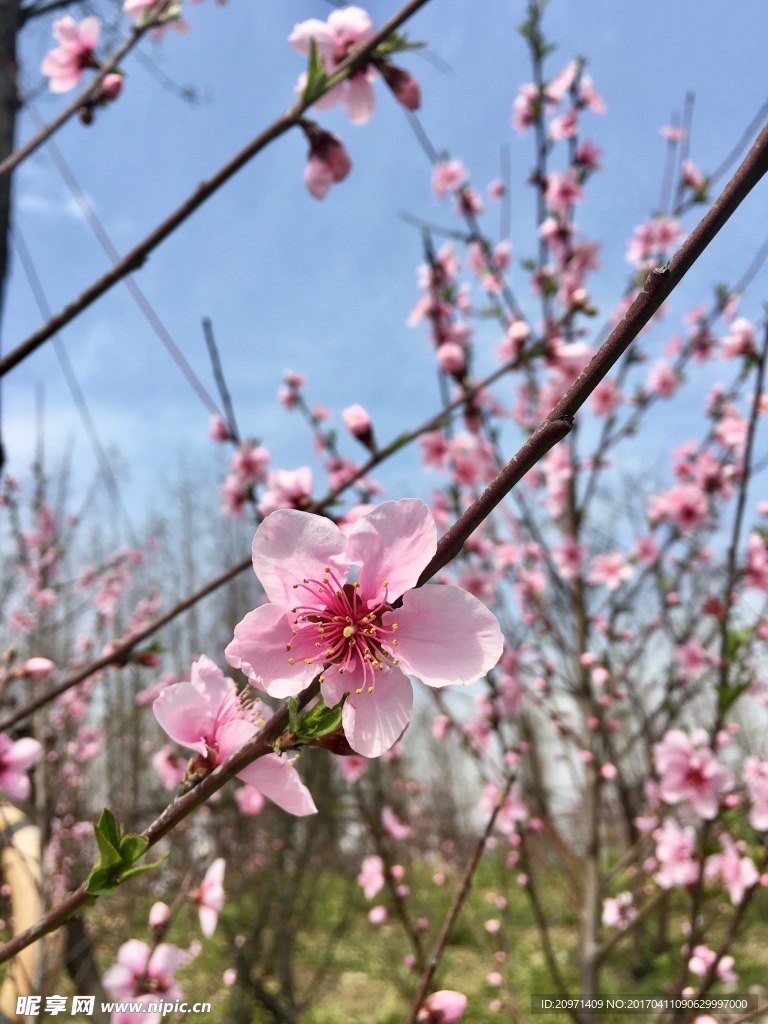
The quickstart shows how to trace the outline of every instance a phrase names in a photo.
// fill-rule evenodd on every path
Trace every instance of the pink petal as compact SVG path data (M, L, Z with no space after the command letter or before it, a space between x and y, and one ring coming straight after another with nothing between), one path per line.
M177 946L167 943L160 943L151 955L148 972L150 977L156 977L160 975L172 976L176 971L188 961L188 954Z
M272 696L280 698L298 695L312 680L317 671L317 666L306 665L301 658L295 658L295 665L290 665L286 645L291 639L291 618L276 604L265 604L251 612L236 626L234 639L225 650L225 656L229 664L244 671L255 684Z
M35 764L36 764L42 755L42 747L38 740L31 737L24 737L13 743L3 758L6 767L17 772L25 772Z
M28 799L31 791L31 784L29 778L24 774L20 774L16 772L8 770L4 770L0 772L0 792L4 793L14 799L22 801Z
M241 719L228 722L217 730L218 763L222 763L232 754L241 749L244 744L258 731L252 721Z
M249 765L237 775L241 780L252 786L290 814L301 816L318 813L310 792L302 782L297 772L288 759L275 754L268 754Z
M226 677L217 664L203 654L192 664L190 674L190 682L197 687L201 693L206 694L210 705L215 709L221 705L235 686L234 682Z
M333 33L327 24L314 17L296 25L288 38L288 42L302 55L308 56L310 51L310 41L314 39L318 53L322 56L328 56L332 53L334 45Z
M344 92L344 84L343 82L328 91L313 104L314 108L320 110L327 110L331 109L343 98Z
M386 672L378 673L372 694L365 689L361 695L351 692L344 706L342 720L345 734L350 745L355 751L367 757L377 757L395 744L410 721L413 699L412 687L409 679L396 668Z
M79 27L72 17L66 16L53 22L53 33L55 37L64 48L69 49L76 49L79 42Z
M199 908L199 917L202 934L206 938L211 938L215 932L219 914L219 911L210 907L201 905Z
M192 683L182 682L164 688L153 704L153 711L162 729L175 741L204 755L207 751L207 744L204 738L212 734L214 721L211 705Z
M132 969L119 963L114 965L105 972L102 981L104 988L110 993L116 997L124 999L131 998L133 991L133 987L136 974Z
M336 34L352 38L358 42L365 42L373 33L373 24L370 17L366 11L359 7L350 5L342 8L338 8L331 13L328 18L328 27Z
M84 19L79 26L79 39L82 46L93 50L97 45L99 38L101 23L100 18L91 16Z
M404 671L411 673L429 685L438 687L451 684L469 684L483 676L498 662L503 650L503 638L496 616L473 596L455 586L427 585L417 590L411 590L404 594L402 608L383 615L383 626L398 623L398 647L394 649Z
M337 526L324 517L291 509L283 509L271 513L258 528L253 543L253 566L267 596L272 603L289 609L299 604L306 604L310 595L304 589L294 590L294 585L301 584L303 579L322 579L327 565L341 578L346 577L347 567L342 560L346 542Z
M150 950L146 943L132 938L122 945L118 952L118 963L132 971L137 977L144 973L150 954Z
M365 72L360 72L345 80L345 87L342 94L342 103L349 119L354 124L365 124L371 119L375 106L375 94L372 84L368 79Z
M357 521L350 532L347 547L348 561L361 565L360 580L362 593L372 607L376 596L382 594L382 582L388 581L387 595L390 603L415 585L421 573L436 551L436 528L433 516L425 503L416 499L405 499L400 501L385 502Z

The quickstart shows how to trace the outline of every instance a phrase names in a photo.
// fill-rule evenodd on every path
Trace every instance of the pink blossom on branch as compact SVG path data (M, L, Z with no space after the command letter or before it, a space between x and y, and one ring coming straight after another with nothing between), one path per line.
M304 177L305 185L312 196L317 199L324 198L332 184L340 182L346 178L351 168L351 161L342 141L332 133L321 130L317 125L307 123L304 127L310 146Z
M666 803L675 804L689 801L696 814L707 821L717 816L721 795L730 788L732 781L730 773L718 763L710 747L706 731L696 729L690 738L682 730L672 729L667 732L662 741L654 746L654 764L659 777L659 794Z
M83 71L87 68L95 69L99 67L94 55L100 32L101 20L95 17L88 17L78 24L70 16L54 21L53 32L60 45L45 56L41 64L41 72L50 79L49 88L53 93L63 93L75 87L81 80Z
M496 617L478 600L455 586L429 585L413 590L421 573L436 552L436 531L433 517L424 502L410 499L385 503L356 521L346 536L328 519L298 511L279 510L263 521L253 541L253 566L269 601L248 614L236 628L235 637L225 651L230 664L243 670L254 684L276 698L298 695L319 675L325 705L335 706L347 695L343 713L343 728L352 749L368 757L378 756L394 744L409 722L413 697L406 671L433 687L473 682L487 673L500 658L504 642ZM360 567L357 581L350 580L350 563Z
M140 940L132 939L120 946L117 958L117 963L106 972L103 978L103 986L117 999L147 1004L167 1001L171 1003L182 997L182 992L174 976L175 972L190 959L190 954L171 944L161 943L153 949ZM133 1009L123 1010L120 1016L113 1016L114 1024L160 1024L162 1013Z
M27 800L32 787L26 772L39 761L42 754L42 747L36 739L28 737L13 741L4 733L0 733L0 792L4 793L16 800Z
M332 75L354 50L364 45L374 34L373 24L368 14L360 7L348 6L332 11L326 23L314 18L296 25L289 37L289 42L301 55L308 56L313 42L319 59L328 75ZM376 76L375 68L366 66L348 77L321 97L314 105L319 109L330 109L340 100L352 124L364 124L371 118L375 105L375 95L372 84ZM296 88L297 93L302 93L306 83L306 76L302 74Z
M249 714L242 702L234 681L227 678L212 660L202 655L191 667L191 680L167 686L153 704L154 713L161 727L175 741L196 751L199 769L212 770L243 746L271 716L271 710L258 704L259 722L255 722L253 710ZM316 808L308 789L304 786L289 760L276 754L266 754L238 772L238 778L256 789L289 813L299 816L316 813Z

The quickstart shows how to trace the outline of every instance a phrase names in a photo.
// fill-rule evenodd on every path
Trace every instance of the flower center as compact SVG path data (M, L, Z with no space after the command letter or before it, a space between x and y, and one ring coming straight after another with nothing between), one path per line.
M303 579L301 583L293 584L293 589L304 590L312 597L309 603L291 608L293 616L291 640L286 646L289 664L294 665L298 656L308 665L316 664L325 666L324 674L319 678L321 683L333 673L363 672L363 685L355 690L358 695L365 688L373 692L377 672L398 665L399 659L388 652L384 647L396 647L398 642L393 637L398 628L397 623L390 623L386 628L382 624L382 614L391 609L387 602L388 580L382 583L383 595L371 609L361 593L360 583L341 582L327 565L321 579Z

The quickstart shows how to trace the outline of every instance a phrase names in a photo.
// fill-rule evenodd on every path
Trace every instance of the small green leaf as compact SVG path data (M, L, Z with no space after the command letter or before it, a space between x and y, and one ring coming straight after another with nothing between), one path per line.
M119 851L112 844L99 825L94 824L94 830L99 852L99 866L109 868L120 864L122 859Z
M310 742L335 731L341 724L343 708L343 701L334 707L329 709L325 705L321 699L317 704L302 717L297 719L291 726L291 732L298 743L305 743Z
M120 830L114 815L108 808L103 808L98 824L99 827L115 849L119 848L120 834Z
M111 870L106 868L96 867L90 873L86 881L86 891L89 895L96 896L104 896L111 895L117 887L117 882Z
M291 697L288 702L289 714L289 730L293 735L297 734L299 727L299 710L298 703L295 698Z
M395 31L379 44L375 51L375 57L386 57L395 53L416 50L426 47L426 42L412 42L408 40L407 36Z
M141 835L133 834L129 834L122 838L120 845L120 856L123 867L129 867L146 854L149 844L147 839Z
M130 868L121 874L119 881L121 883L129 879L145 873L155 868L165 861L170 854L167 854L158 860L151 863Z
M309 106L313 104L327 88L329 78L325 70L324 64L320 61L315 40L311 38L309 55L306 76L306 81L302 97L302 102Z

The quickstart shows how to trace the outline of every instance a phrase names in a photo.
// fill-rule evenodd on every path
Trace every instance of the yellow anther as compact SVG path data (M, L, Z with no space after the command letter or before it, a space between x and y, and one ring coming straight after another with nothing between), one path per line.
M331 567L327 566L324 567L324 572L326 573L330 573L331 571Z
M305 664L309 665L313 664L313 659L311 658L305 658L304 661Z
M295 663L295 659L289 657L288 662L290 665L294 665Z
M318 682L322 684L323 683L325 682L325 677L321 675L318 679Z
M369 686L368 688L368 692L371 693L373 693L373 686Z
M343 630L343 635L345 638L349 638L353 635L354 631L354 627L348 624Z
M392 646L396 646L398 645L398 641L397 640L393 640L391 643L392 643Z
M399 628L398 624L396 623L391 623L391 624L390 628L395 631Z
M388 579L382 582L382 587L388 587L389 583Z
M392 666L397 666L399 663L399 658L394 658L392 664L394 665Z
M360 588L360 584L359 582L355 582L353 585L355 589L359 589Z
M334 654L333 648L330 648L326 650L325 655L326 657L330 657Z
M359 695L363 693L362 688L359 688L355 691L357 695Z

